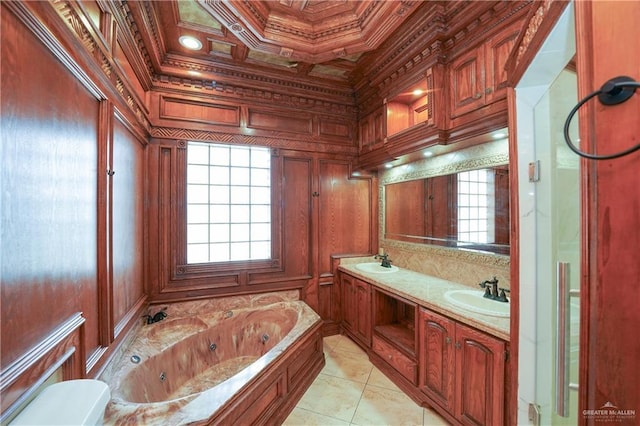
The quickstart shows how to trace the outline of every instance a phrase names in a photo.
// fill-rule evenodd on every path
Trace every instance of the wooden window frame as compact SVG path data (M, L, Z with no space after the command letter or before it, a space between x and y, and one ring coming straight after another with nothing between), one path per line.
M282 160L277 149L271 148L271 259L266 259L201 263L191 264L187 263L187 151L188 141L184 141L178 151L177 168L173 185L177 202L172 208L172 212L175 218L175 238L172 242L172 262L174 266L171 275L171 280L178 280L198 278L236 273L240 271L263 272L283 272L282 257L283 250L282 243L282 218L281 211L283 178L282 173ZM204 141L214 144L217 142Z

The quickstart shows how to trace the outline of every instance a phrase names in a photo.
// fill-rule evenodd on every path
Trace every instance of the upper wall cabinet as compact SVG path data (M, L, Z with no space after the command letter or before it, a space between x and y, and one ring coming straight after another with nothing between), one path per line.
M432 117L428 94L429 90L426 81L410 87L404 90L391 98L387 99L385 103L385 112L387 136L390 137L400 132L416 125L424 123L428 125Z
M488 39L478 47L467 52L458 57L450 65L450 84L451 118L455 118L506 97L506 83L507 77L505 69L506 62L514 46L520 30L520 22L507 27Z
M410 129L415 129L434 124L434 82L433 69L429 68L417 82L407 86L385 98L384 103L384 132L386 137L390 139L402 139L401 134L406 132Z
M445 117L445 109L437 106L447 105L441 87L443 87L445 67L439 63L421 72L418 78L414 78L393 90L384 100L382 106L360 119L359 124L359 151L358 168L366 169L373 168L399 157L425 147L443 142L444 138L442 128Z

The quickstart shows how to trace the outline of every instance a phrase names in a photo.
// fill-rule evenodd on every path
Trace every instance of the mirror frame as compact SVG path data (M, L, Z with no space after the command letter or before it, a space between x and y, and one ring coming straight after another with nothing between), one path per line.
M469 249L462 247L429 244L429 237L424 237L424 243L408 242L386 237L386 185L402 182L453 174L466 171L509 165L508 139L506 138L466 148L438 156L422 159L386 170L380 175L379 190L379 212L380 228L379 237L381 243L393 242L393 244L415 244L437 248L466 251L471 251L499 256L509 256L501 253L476 247ZM507 246L501 244L502 252L509 251Z

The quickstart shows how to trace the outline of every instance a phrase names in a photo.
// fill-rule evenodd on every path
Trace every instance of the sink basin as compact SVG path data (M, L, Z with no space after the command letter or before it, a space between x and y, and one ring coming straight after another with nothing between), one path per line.
M400 269L392 264L390 268L382 267L380 263L360 263L355 265L356 268L364 272L373 273L391 273L395 272Z
M482 297L484 296L484 291L470 290L452 290L446 292L444 295L445 299L449 302L464 309L474 312L497 317L509 317L510 313L510 303L501 302Z

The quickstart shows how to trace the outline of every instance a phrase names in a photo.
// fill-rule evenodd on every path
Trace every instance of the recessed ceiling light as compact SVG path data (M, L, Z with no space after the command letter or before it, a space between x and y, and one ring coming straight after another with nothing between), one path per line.
M186 48L193 50L200 50L202 47L202 43L196 38L192 36L181 36L179 39L180 44Z
M422 95L424 93L422 89L416 89L412 91L413 95L418 96Z
M498 139L503 138L507 136L506 133L502 132L499 132L494 134L491 136L495 139Z
M424 151L423 154L425 157L429 157L433 156L433 153L430 151Z
M385 164L385 167L388 168L392 168L393 166L393 164L389 163Z

